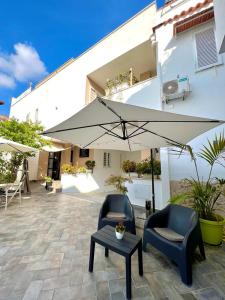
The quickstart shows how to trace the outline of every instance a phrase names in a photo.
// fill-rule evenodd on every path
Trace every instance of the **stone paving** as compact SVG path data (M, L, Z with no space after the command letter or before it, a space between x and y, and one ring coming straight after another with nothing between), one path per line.
M91 299L105 300L109 299L114 300L125 299L125 270L124 259L120 256L111 252L109 254L109 258L105 258L103 249L98 244L96 247L94 271L91 275L88 271L89 249L90 236L96 229L98 214L103 195L76 196L63 194L47 194L43 192L33 193L31 197L22 201L22 207L16 201L8 208L7 213L0 209L0 300L11 300L70 300ZM136 253L132 259L132 287L133 299L141 299L170 300L182 299L186 300L203 299L215 300L220 299L225 299L225 247L206 247L207 260L202 262L197 257L193 266L193 287L187 287L182 283L176 267L165 257L156 250L149 248L148 253L143 253L144 269L144 275L142 279L138 274L138 263ZM142 234L140 229L136 234Z

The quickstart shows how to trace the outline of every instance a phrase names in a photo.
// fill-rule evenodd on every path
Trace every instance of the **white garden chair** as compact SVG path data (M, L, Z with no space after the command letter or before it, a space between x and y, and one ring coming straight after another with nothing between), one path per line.
M5 210L7 210L8 204L15 198L13 197L19 196L19 202L21 206L22 196L21 194L22 192L25 176L25 174L20 171L21 175L18 174L18 175L14 183L0 184L0 187L2 191L0 193L1 200L0 205L1 207L5 207Z

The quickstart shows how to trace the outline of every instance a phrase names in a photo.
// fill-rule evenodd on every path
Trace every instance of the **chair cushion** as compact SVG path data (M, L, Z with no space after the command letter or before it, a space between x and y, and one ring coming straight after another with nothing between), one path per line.
M183 241L184 237L184 236L177 233L171 229L169 228L163 228L155 227L154 229L158 234L167 239L171 241L179 242Z
M123 213L117 212L113 212L111 211L107 213L106 218L115 219L125 219L126 217L127 216Z

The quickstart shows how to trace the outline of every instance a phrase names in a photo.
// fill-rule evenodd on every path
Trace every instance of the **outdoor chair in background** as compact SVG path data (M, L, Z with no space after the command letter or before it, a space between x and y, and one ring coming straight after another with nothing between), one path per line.
M98 226L98 230L102 228L107 225L110 225L114 227L120 222L122 222L126 228L126 231L128 231L134 234L136 234L135 220L134 211L129 199L126 195L118 194L109 194L111 195L107 195L99 214Z
M5 208L6 211L9 204L14 198L14 197L18 196L19 198L20 205L21 205L22 195L22 191L24 187L25 173L24 173L21 171L19 171L19 173L14 183L1 184L0 187L0 206Z
M146 251L146 246L148 243L158 249L176 263L180 271L182 282L188 285L192 285L192 258L195 250L198 246L203 259L205 259L205 253L201 233L198 215L194 209L172 204L149 217L145 224L143 239L143 250Z

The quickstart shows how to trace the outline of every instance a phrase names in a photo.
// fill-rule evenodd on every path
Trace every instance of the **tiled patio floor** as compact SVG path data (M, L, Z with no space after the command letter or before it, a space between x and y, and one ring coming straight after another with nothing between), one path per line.
M0 299L15 300L30 300L36 299L41 300L100 299L105 300L109 299L116 300L125 299L125 268L123 258L111 252L108 259L104 257L104 250L96 244L95 262L93 275L88 273L89 246L90 235L96 230L97 218L100 206L101 199L96 196L82 196L82 199L77 197L63 194L48 194L44 193L33 193L31 198L23 200L22 207L17 203L12 204L6 213L1 209L0 214ZM182 284L179 275L175 266L157 251L150 248L148 253L143 255L144 263L144 277L140 278L138 274L137 261L137 255L132 256L132 285L133 299L173 299L208 299L212 300L225 299L225 249L221 247L206 247L207 260L203 262L196 261L193 267L194 283L191 289Z

